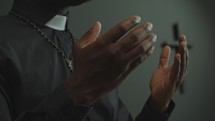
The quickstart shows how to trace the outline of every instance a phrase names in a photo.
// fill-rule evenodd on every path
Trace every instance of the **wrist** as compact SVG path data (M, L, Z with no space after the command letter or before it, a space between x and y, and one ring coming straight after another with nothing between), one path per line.
M68 93L70 97L73 101L75 105L84 105L88 106L92 104L93 101L92 100L91 96L87 95L90 94L86 92L84 88L77 83L75 83L79 81L73 81L78 79L75 79L75 78L71 76L70 78L65 81L65 86Z
M157 112L161 112L160 113L164 112L168 109L170 101L171 100L162 100L155 97L151 95L148 100L148 102L147 102L149 107L153 110Z

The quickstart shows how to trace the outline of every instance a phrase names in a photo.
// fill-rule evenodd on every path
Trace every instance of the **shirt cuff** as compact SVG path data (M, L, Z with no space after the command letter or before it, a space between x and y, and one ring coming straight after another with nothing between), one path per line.
M167 121L169 118L175 106L175 103L171 100L167 110L164 112L163 113L157 112L150 108L147 104L147 102L145 105L140 114L136 117L136 121L142 121L146 120L155 121Z
M93 108L88 106L82 105L75 105L73 100L69 96L67 91L66 90L64 85L62 85L59 87L52 93L43 101L42 105L44 108L46 113L48 113L49 118L53 119L55 121L55 120L64 121L69 121L67 120L76 121L80 121L84 119L90 113L92 109Z

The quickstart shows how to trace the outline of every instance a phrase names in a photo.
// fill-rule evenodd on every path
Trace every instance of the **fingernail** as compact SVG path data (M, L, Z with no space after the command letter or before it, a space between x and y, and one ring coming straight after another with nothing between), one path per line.
M148 31L151 31L153 28L153 24L149 22L148 21L148 26L147 27Z
M150 56L154 51L154 45L149 51Z
M181 35L179 39L180 44L181 43L185 43L183 44L187 45L186 38L186 36L185 35Z
M141 17L139 16L135 16L134 22L137 24L141 22Z
M95 28L99 23L100 25L99 21L97 21L93 24L92 28Z
M152 30L153 28L153 24L149 22L145 22L144 25L144 30L146 33Z
M184 39L185 40L186 40L186 36L184 35L182 35Z
M186 40L186 39L185 35L181 35L180 38L181 38L180 41L182 41Z
M179 43L180 42L184 41L184 37L182 35L179 39Z
M153 43L155 43L157 40L157 35L154 35L154 36L151 41Z
M150 48L151 44L152 43L148 42L143 45L145 51L146 51Z
M183 35L183 38L185 42L185 45L187 45L186 37L187 36Z
M147 50L151 47L151 45L157 41L157 35L153 34L154 35L149 35L154 37L150 40L148 40L150 41L144 44L144 49Z

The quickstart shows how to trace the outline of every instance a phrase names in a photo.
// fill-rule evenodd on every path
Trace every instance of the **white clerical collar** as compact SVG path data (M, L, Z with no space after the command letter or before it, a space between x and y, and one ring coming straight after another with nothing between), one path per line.
M62 15L57 15L55 16L49 21L44 25L46 26L53 29L61 31L65 30L66 25L67 17Z

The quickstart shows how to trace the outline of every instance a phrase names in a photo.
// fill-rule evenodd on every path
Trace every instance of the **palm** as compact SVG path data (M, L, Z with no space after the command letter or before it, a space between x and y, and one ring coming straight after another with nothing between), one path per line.
M169 102L176 91L180 84L183 79L184 75L186 74L188 57L188 53L186 45L186 41L184 36L181 36L179 40L179 50L174 59L174 64L171 66L169 66L169 61L171 50L169 46L165 46L162 51L160 58L160 61L159 66L154 73L151 79L151 85L150 83L151 93L151 98L150 98L153 105L157 106L159 106L154 108L159 108L159 110L166 106L168 106Z
M172 82L170 77L172 68L171 67L167 67L165 68L161 67L157 69L154 73L151 80L151 92L154 96L162 98L165 96L167 98L169 98L175 91L175 85L173 80Z

